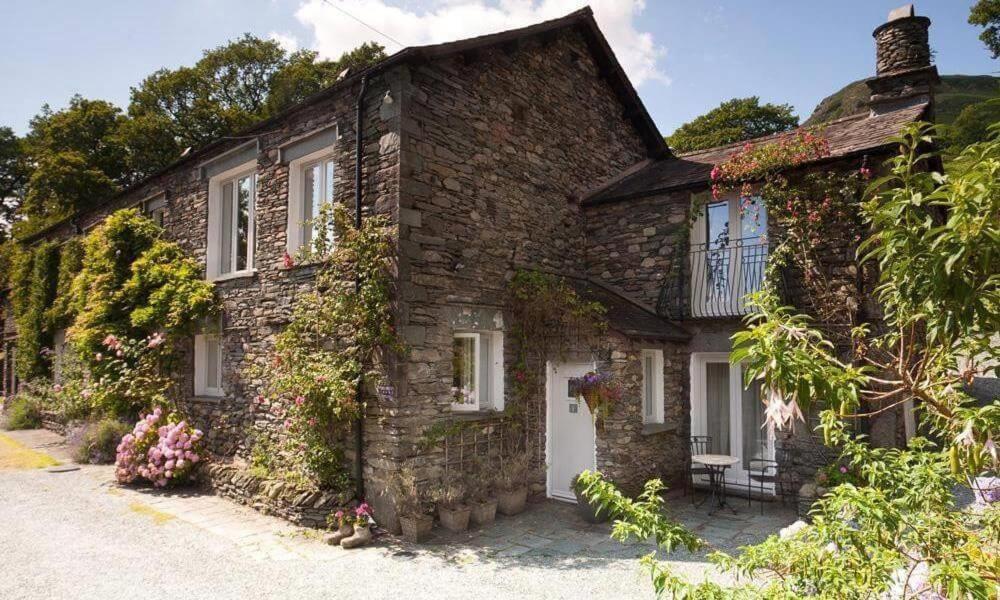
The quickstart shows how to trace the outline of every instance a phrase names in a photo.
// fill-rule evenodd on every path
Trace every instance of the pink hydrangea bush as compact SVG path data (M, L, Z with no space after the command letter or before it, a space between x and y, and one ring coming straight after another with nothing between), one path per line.
M145 479L160 488L172 483L184 481L202 459L198 452L198 444L203 436L201 431L191 427L175 413L171 413L164 418L163 410L158 406L153 412L141 418L136 424L132 432L123 437L117 449L116 462L116 479L121 483L131 483L140 478Z

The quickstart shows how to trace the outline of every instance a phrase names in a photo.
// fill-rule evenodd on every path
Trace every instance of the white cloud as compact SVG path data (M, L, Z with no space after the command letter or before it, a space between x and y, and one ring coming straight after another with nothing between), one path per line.
M299 40L293 35L276 32L271 32L268 37L271 40L277 42L282 49L289 53L293 53L299 49Z
M349 16L354 17L405 45L412 46L445 42L521 27L568 14L582 6L582 0L500 0L491 4L481 0L438 0L420 3L420 8L394 6L385 0L305 0L296 12L297 19L314 32L314 47L323 58L334 58L364 42L374 40L385 45L390 53L401 49ZM645 0L591 0L590 4L600 27L635 86L650 81L670 82L658 65L667 50L656 43L651 33L639 31L637 22L645 8Z

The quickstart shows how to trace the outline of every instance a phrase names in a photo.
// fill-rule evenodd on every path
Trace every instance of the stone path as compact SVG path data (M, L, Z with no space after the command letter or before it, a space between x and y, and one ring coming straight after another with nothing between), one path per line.
M622 545L609 538L609 525L589 525L576 516L574 507L556 502L533 504L518 517L499 517L494 527L460 534L437 533L428 544L411 545L387 536L371 547L349 551L323 544L317 531L300 528L215 496L195 491L165 491L114 485L111 466L84 466L74 472L0 471L0 554L8 558L0 572L0 598L128 598L138 582L142 591L196 597L199 591L215 598L314 598L363 596L367 598L642 598L652 596L648 578L635 559L654 550L648 542ZM709 516L707 507L694 508L686 498L676 498L669 503L674 515L717 548L728 550L760 539L794 520L794 512L768 505L762 518L757 503L749 511L744 501L733 500L739 513ZM45 431L3 433L66 462L69 458L60 437ZM711 573L702 553L677 552L669 558L676 570L701 579ZM123 568L152 553L157 565L174 565L185 577L160 580L162 567L140 578ZM79 588L80 579L94 579L92 587Z

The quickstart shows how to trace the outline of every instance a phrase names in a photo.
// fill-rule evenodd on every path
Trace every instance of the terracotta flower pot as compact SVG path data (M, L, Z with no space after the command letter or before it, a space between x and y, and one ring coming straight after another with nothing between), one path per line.
M590 523L602 523L608 519L608 512L605 510L598 513L599 505L591 502L578 491L574 490L577 501L577 512L583 519Z
M427 515L411 515L399 517L403 538L411 543L419 543L425 540L430 534L433 524L433 518Z
M472 504L471 519L472 524L479 526L487 526L492 525L495 521L498 503L497 499L491 499L486 501Z
M502 514L510 516L518 514L524 510L527 498L527 488L523 486L514 490L501 490L498 494L498 511Z
M372 536L370 526L366 525L362 526L354 526L354 534L349 537L345 538L341 541L341 547L348 549L360 547L366 545L371 542Z
M438 510L441 523L444 528L453 532L461 532L467 530L469 523L472 509L468 506L464 505L460 505L455 507L439 507Z

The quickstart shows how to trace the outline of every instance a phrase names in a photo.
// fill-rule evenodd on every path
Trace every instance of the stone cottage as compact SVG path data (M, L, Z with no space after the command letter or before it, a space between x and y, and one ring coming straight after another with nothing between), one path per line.
M739 147L729 146L680 155L671 152L587 8L562 18L506 32L445 44L408 48L361 72L348 74L330 88L239 134L196 150L89 213L76 215L22 241L65 238L85 232L115 209L138 206L162 224L167 234L203 262L225 308L218 332L194 336L183 358L184 407L206 432L207 445L219 462L247 454L246 431L269 425L266 407L256 406L254 385L242 379L248 356L265 356L275 334L286 325L295 297L312 286L313 267L285 265L283 258L309 241L314 197L389 216L397 239L397 325L409 348L367 398L367 412L348 457L357 467L359 489L390 529L396 522L391 499L381 494L389 477L405 464L416 464L427 478L468 464L478 455L527 450L538 468L535 484L550 497L572 501L571 477L594 466L631 489L654 475L673 481L682 477L689 460L689 435L713 435L715 450L742 458L730 474L733 484L746 483L746 459L773 453L775 442L761 439L761 402L741 385L740 366L728 364L729 339L747 310L740 297L759 286L769 247L763 205L743 215L732 198L709 202L701 218L689 219L692 203L707 194L710 170ZM909 122L931 118L936 70L930 63L927 19L908 10L875 29L877 68L869 111L830 123L822 131L830 146L829 163L849 169L879 164L895 150L888 138ZM515 347L506 336L504 297L508 280L521 268L562 275L581 296L605 304L610 328L598 354L579 347L537 368L545 389L508 417ZM599 429L572 390L574 379L596 369L612 371L624 385L624 399ZM4 321L4 392L17 388L12 366L16 333L9 317ZM801 449L796 464L806 470L820 460L808 432L786 442ZM432 426L457 423L450 434L427 443ZM893 414L891 423L880 424L892 437L906 428ZM709 254L730 257L728 270L713 269ZM471 390L467 403L454 403L454 386ZM750 217L764 226L751 231L742 224ZM472 368L456 372L456 353ZM838 252L849 258L854 248L840 246Z

